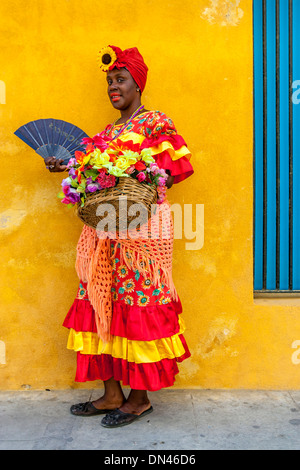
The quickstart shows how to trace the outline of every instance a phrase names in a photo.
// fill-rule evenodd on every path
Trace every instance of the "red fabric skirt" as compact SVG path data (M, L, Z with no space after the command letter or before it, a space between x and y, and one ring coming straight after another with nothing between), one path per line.
M111 329L112 339L109 343L103 344L97 334L94 310L88 298L86 283L80 282L77 295L62 325L69 329L68 348L77 352L77 367L75 381L79 382L114 379L133 389L153 391L172 386L178 373L178 363L189 357L190 353L183 335L184 325L181 315L182 309L180 301L173 301L167 286L162 285L158 287L153 285L150 279L144 278L139 272L130 270L127 266L121 264L116 253L113 269L112 290L112 301L113 311Z

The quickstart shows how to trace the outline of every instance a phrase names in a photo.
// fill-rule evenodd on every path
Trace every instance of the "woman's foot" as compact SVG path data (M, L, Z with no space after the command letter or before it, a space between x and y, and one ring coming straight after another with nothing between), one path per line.
M137 420L141 419L145 416L146 416L153 411L152 405L151 407L147 409L143 412L139 414L126 413L122 411L119 409L114 410L109 413L101 420L101 424L103 427L110 428L114 428L122 426L128 425Z
M102 419L101 424L103 427L113 428L127 425L142 417L147 415L153 411L153 409L147 395L147 391L139 390L131 390L130 394L124 404L117 409L110 412Z
M122 406L126 400L125 396L115 397L109 397L109 398L104 395L104 396L92 402L93 406L98 410L113 410Z
M103 414L108 413L113 410L123 405L126 400L119 382L117 382L112 378L104 382L105 391L102 397L92 402L80 403L76 405L72 405L70 410L72 414L79 416L89 416L99 414Z
M71 406L70 410L73 415L80 416L89 416L108 413L122 405L126 399L117 399L109 400L104 396L99 399L93 402L88 401L84 403L79 403Z
M119 410L125 413L140 415L151 407L151 404L149 400L148 401L147 403L131 403L128 401L125 402L122 406L118 407Z
M140 415L151 407L151 404L146 391L138 390L131 390L131 391L126 401L119 408L121 412L133 414Z

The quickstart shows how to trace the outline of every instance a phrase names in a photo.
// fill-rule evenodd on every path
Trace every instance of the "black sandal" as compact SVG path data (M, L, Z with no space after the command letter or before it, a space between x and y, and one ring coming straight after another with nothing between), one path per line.
M108 414L102 419L101 424L104 427L108 428L112 428L119 427L131 424L132 422L137 420L152 412L153 411L153 407L152 406L139 415L122 412L121 410L117 409L112 411Z
M112 410L105 409L101 410L96 408L92 403L93 402L87 402L83 403L79 403L71 406L70 411L73 415L80 416L91 416L101 414L105 414L111 412Z

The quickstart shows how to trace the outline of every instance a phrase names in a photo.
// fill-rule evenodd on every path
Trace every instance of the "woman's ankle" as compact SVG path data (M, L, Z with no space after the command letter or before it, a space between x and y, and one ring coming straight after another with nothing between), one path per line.
M113 409L118 408L123 405L126 400L125 397L119 396L107 396L103 395L103 396L96 400L92 401L92 403L96 408L101 409Z

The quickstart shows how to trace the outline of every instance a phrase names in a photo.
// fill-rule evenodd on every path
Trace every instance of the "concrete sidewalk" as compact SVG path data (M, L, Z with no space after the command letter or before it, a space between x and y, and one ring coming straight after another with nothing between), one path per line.
M115 429L105 429L100 424L102 415L91 417L76 417L70 414L69 409L71 404L99 398L99 390L82 390L47 391L0 392L0 450L152 450L274 450L291 450L300 448L300 391L234 391L200 390L164 390L149 394L154 412L142 419L130 425Z

